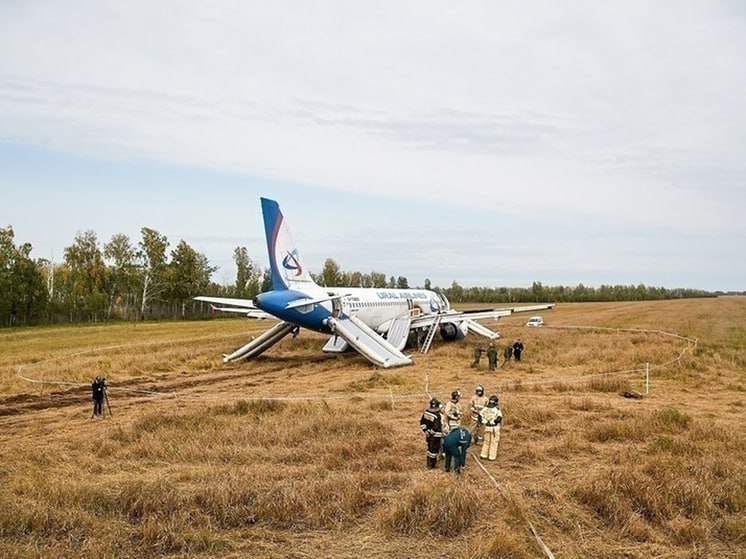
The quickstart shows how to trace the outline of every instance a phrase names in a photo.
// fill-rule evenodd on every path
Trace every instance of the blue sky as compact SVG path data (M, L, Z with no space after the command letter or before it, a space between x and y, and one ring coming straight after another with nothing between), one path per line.
M741 2L566 2L520 2L272 3L131 2L123 4L77 0L24 2L0 2L0 225L13 224L18 240L32 242L35 256L60 258L78 230L94 229L102 243L120 231L136 239L142 225L160 230L175 245L182 237L220 266L216 281L233 281L232 249L243 244L260 264L267 265L258 196L278 199L307 264L319 271L326 257L334 257L343 269L406 275L414 285L429 277L435 285L498 285L627 283L710 289L746 289L745 226L741 216L746 200L746 12Z

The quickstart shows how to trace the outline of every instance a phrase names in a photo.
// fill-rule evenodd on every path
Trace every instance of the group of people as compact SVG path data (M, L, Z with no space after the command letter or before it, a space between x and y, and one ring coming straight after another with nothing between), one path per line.
M480 458L492 460L496 459L500 433L500 427L503 417L499 404L499 399L496 394L486 398L483 385L476 386L474 397L469 400L470 430L461 425L465 416L465 411L460 401L461 393L457 390L452 392L450 401L443 406L437 398L432 398L427 409L423 413L420 420L420 427L425 435L427 447L427 467L431 469L436 467L439 456L443 453L445 457L445 471L450 472L452 467L459 474L466 463L466 453L470 445L482 443Z
M524 349L524 345L519 337L513 344L507 343L504 349L503 354L504 360L503 365L513 359L519 362L521 361L521 355ZM488 360L488 365L489 371L496 371L498 364L498 352L494 341L490 341L489 345L486 351ZM472 369L478 367L480 362L481 357L485 350L482 346L476 344L474 351L474 360L471 365Z

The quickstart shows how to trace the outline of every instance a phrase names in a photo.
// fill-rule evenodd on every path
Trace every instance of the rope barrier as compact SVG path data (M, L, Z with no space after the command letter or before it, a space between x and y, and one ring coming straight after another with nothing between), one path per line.
M662 330L635 328L611 328L600 326L548 326L545 328L583 330L597 330L619 332L637 332L667 336L687 341L687 344L675 358L660 364L650 366L649 371L661 369L681 361L685 354L698 345L698 340ZM558 377L546 380L504 382L497 385L497 389L504 390L517 386L537 386L568 383L586 382L591 379L647 372L643 367L603 373L594 373L569 377ZM173 344L217 337L214 335L197 338L144 342L132 344L123 344L95 348L32 363L31 366L37 366L50 362L95 352L132 347ZM109 384L109 390L192 401L216 401L235 400L235 398L188 395L171 392L119 387ZM267 396L246 396L239 399L252 401L261 400L291 401L344 400L350 396ZM82 383L44 379L34 379L20 374L24 366L19 366L16 373L17 377L27 382L37 384L88 387L88 383ZM395 394L389 386L389 394L367 394L358 398L375 399L407 400L421 397L420 393L404 394ZM430 371L425 369L425 394L431 400L430 381Z
M256 401L262 400L283 401L307 401L344 400L351 397L346 395L308 396L274 396L266 395L231 397L180 394L173 391L165 392L153 390L128 388L108 385L109 390L158 397L180 399L184 401L218 401L233 400ZM196 338L189 338L158 341L151 341L100 347L55 357L25 365L16 367L16 376L29 383L47 385L58 385L78 387L89 387L88 383L31 378L20 373L24 367L37 366L58 360L95 352L134 347L174 344L221 337L217 335L210 335ZM688 351L697 346L698 340L666 331L651 329L598 327L594 326L546 326L545 328L647 333L667 336L687 341L687 345L675 358L660 364L648 367L650 371L660 369L680 361ZM512 387L538 386L565 383L585 382L591 379L646 372L643 367L625 370L554 378L545 380L504 382L496 386L501 390L507 390ZM381 399L390 399L392 403L396 400L421 399L422 393L394 394L389 385L389 394L372 394L358 395L354 397L368 400ZM430 380L429 369L425 369L425 394L431 400Z
M258 401L262 400L281 401L345 400L353 397L352 395L301 396L280 396L262 395L237 397L233 396L213 396L180 394L176 392L165 392L153 390L128 388L107 384L107 391L132 393L179 399L183 401L220 401L229 400ZM389 386L389 393L375 394L355 394L353 398L368 400L382 399L399 400L422 399L422 393L414 393L394 394ZM85 383L65 381L56 381L45 379L34 379L21 374L21 367L18 367L17 377L27 382L35 384L72 386L86 388L90 387L90 383Z
M667 336L687 341L687 346L683 348L677 357L649 368L648 370L656 370L680 361L688 351L697 346L698 340L668 332L650 329L573 326L550 326L545 328L648 333ZM112 386L115 391L178 399L185 401L236 401L236 396L225 397L198 395L186 395L175 392L163 392L151 390L120 387ZM143 342L95 348L67 355L55 357L30 364L36 366L62 359L95 352L132 347L181 343L217 337L212 335L203 337L177 340ZM629 369L627 370L568 377L563 377L540 381L519 382L521 386L532 386L557 383L586 381L590 379L643 372L647 369ZM272 401L321 401L350 399L351 395L329 395L325 396L253 396L237 398L238 400L251 401L267 400ZM395 400L422 399L422 393L395 394L389 385L387 394L355 394L356 399L390 399L393 410ZM17 366L15 375L28 383L88 387L88 383L83 383L30 378L22 374L23 366ZM535 540L548 559L554 559L554 555L542 540L535 528L528 518L524 518ZM508 501L508 496L494 477L484 466L477 456L472 454L475 461L504 499ZM429 369L426 368L424 393L431 399ZM519 384L514 382L497 385L502 389Z
M509 500L508 496L491 473L485 468L481 461L476 455L472 454L474 460L484 473L490 480L501 495L507 502ZM554 556L550 549L544 543L533 525L528 518L524 518L533 536L542 550L549 559L554 559Z

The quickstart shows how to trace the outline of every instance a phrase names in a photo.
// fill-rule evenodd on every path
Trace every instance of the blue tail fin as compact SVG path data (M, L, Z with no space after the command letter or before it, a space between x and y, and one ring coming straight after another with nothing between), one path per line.
M266 198L261 198L262 209L273 285L273 290L284 290L290 288L294 282L313 282L313 281L296 248L282 213L277 202Z

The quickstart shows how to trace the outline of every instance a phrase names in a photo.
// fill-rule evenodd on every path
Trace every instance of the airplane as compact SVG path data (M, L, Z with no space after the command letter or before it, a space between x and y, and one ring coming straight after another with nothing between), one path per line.
M385 368L412 364L412 358L403 353L412 330L416 332L420 353L428 352L437 331L446 340L462 339L469 331L492 340L500 335L476 321L486 319L496 319L518 312L531 312L553 308L555 304L548 304L475 311L459 311L452 309L445 294L425 289L322 287L315 283L293 241L286 221L276 201L265 198L261 200L273 290L259 294L255 300L204 296L197 296L195 300L209 302L215 311L239 313L257 319L272 318L279 320L278 324L223 358L224 363L256 357L290 334L296 335L303 328L331 335L322 351L333 353L342 353L352 348L376 365Z

